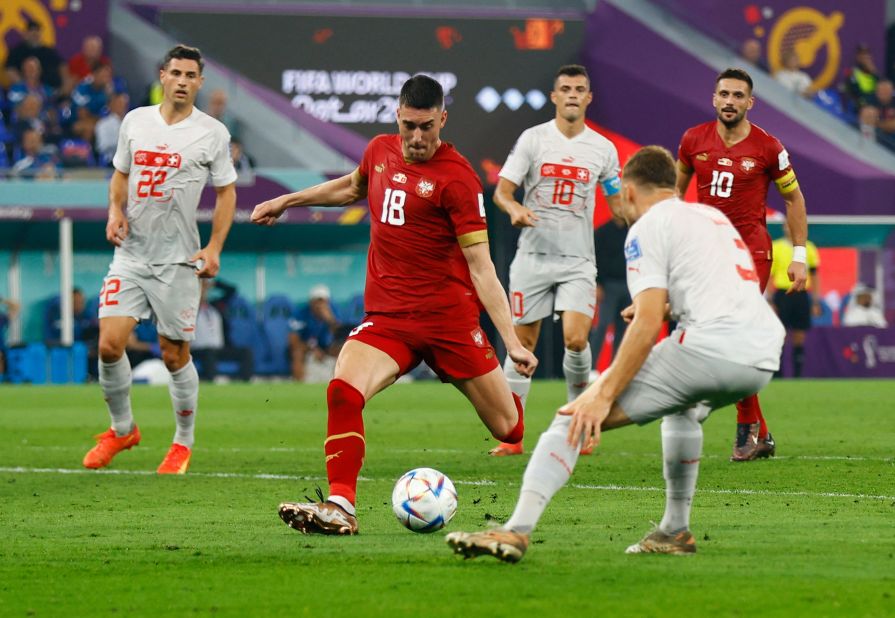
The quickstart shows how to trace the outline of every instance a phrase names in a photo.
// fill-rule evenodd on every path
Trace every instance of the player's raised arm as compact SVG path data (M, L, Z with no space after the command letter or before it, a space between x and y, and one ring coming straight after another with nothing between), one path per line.
M489 251L488 242L477 242L461 248L468 265L473 284L481 302L505 344L508 354L513 360L519 373L526 376L532 376L537 366L538 362L535 356L522 345L514 330L507 296L497 276Z
M498 182L493 198L494 203L504 212L510 217L511 224L515 227L533 227L538 219L536 213L526 207L515 199L515 193L518 188L517 184L501 176Z
M287 208L307 206L338 206L349 205L367 196L367 178L361 174L360 169L356 169L350 174L306 188L297 192L280 196L257 205L254 209L251 218L252 222L261 225L273 225Z

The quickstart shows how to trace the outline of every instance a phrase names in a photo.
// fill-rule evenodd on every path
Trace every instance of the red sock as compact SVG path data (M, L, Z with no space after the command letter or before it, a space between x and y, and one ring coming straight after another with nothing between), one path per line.
M767 435L768 431L766 423L762 413L757 394L754 394L736 403L737 413L737 424L750 424L759 423L759 432L758 439L764 439Z
M355 505L357 480L365 453L365 442L362 412L365 402L363 395L353 386L340 379L333 379L329 384L327 392L328 417L327 436L324 446L326 457L327 474L330 487L330 494L342 497Z
M521 398L516 393L512 393L518 414L518 422L508 435L500 439L503 443L516 444L522 441L524 433L524 413Z

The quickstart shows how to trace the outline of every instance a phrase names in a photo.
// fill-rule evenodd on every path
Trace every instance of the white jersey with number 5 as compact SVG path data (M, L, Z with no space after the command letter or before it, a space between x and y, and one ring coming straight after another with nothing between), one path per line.
M524 206L536 213L539 218L534 227L522 228L518 244L518 252L583 257L594 260L593 222L596 185L600 183L605 195L612 195L618 192L619 164L617 150L611 142L589 127L570 140L561 133L554 120L526 129L521 135L500 172L500 176L524 188Z
M625 247L628 286L632 298L649 287L667 289L673 319L678 320L678 328L673 335L684 345L711 357L724 359L765 370L777 370L785 333L784 327L761 293L750 253L739 234L724 214L712 207L672 198L655 204L629 229Z
M117 149L113 162L115 169L129 176L126 214L129 226L128 236L114 255L150 264L186 263L201 247L196 217L200 196L210 174L214 186L221 187L235 182L236 176L229 150L230 135L223 124L196 108L188 118L169 126L160 115L160 105L136 108L127 114L122 122Z

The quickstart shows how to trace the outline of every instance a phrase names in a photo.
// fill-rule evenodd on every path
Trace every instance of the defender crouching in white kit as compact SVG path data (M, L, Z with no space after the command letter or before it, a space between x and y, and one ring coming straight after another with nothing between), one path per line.
M628 285L634 304L624 312L632 320L613 363L578 399L560 408L551 426L543 433L525 471L520 497L509 521L501 529L475 533L453 532L445 539L455 552L470 557L487 554L512 563L520 560L528 547L529 536L553 495L568 481L576 464L582 442L599 440L601 432L634 423L645 424L664 416L661 427L666 487L666 510L658 527L627 549L627 553L689 554L697 551L688 525L702 447L702 422L713 409L729 405L764 388L777 368L784 338L784 328L762 295L750 254L737 231L718 209L684 202L675 195L675 162L666 149L651 145L640 150L627 162L622 175L622 205L630 227L625 248ZM669 307L679 327L667 338L653 346Z

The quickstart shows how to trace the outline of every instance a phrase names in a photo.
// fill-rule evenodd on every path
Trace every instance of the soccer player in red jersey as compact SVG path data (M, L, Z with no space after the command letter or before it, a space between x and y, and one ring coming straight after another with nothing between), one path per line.
M350 335L337 360L335 374L327 389L328 425L324 446L330 493L326 501L318 503L282 503L278 515L291 527L305 534L357 534L355 507L357 479L366 453L362 410L367 401L423 360L446 382L450 382L470 400L479 416L495 438L512 444L522 440L524 427L521 401L512 394L494 351L479 324L480 307L485 307L519 372L530 376L538 365L535 356L523 346L514 332L508 300L490 257L481 183L467 160L439 136L447 118L441 85L427 76L417 75L403 84L397 109L398 135L379 135L370 142L358 167L351 174L256 205L251 221L261 225L272 225L287 208L316 205L346 205L367 197L372 220L365 293L365 317Z
M747 119L747 112L754 106L753 83L748 73L742 69L729 68L718 75L713 97L717 120L695 126L685 131L679 146L677 166L677 190L683 196L695 174L699 202L716 207L726 215L737 229L751 253L762 291L767 286L772 260L772 246L766 223L766 198L769 185L774 182L786 205L786 219L792 234L794 249L793 258L788 267L788 275L793 284L789 292L804 291L807 279L806 259L807 221L805 202L786 150L777 139ZM774 455L776 446L762 414L757 395L753 395L737 403L737 434L731 461L749 461Z

